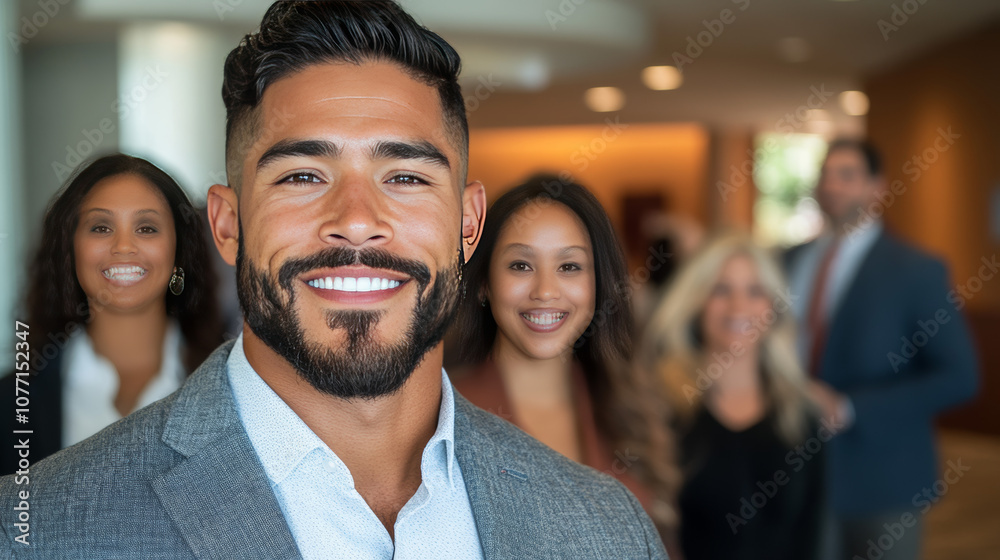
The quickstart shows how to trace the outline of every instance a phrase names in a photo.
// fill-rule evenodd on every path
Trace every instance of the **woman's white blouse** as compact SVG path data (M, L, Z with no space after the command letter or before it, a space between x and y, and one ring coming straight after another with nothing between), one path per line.
M63 447L68 447L89 437L122 417L113 404L119 388L118 372L110 361L95 353L92 343L85 331L81 329L71 337L67 344L62 362L63 394ZM168 326L165 337L160 371L143 390L136 406L137 410L171 394L184 383L185 372L181 359L181 338L178 325L172 321Z

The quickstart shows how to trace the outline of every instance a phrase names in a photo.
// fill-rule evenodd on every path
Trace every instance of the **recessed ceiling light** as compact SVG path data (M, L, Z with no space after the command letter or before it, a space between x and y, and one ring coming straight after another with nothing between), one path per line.
M848 115L855 116L859 116L867 114L870 104L868 96L864 92L858 91L844 91L839 96L839 101L842 109Z
M623 91L616 87L595 87L587 90L584 97L585 103L592 111L599 112L611 112L620 110L624 106L625 98Z
M680 71L674 66L650 66L643 69L641 76L642 81L649 89L660 91L677 89L683 82L683 77Z

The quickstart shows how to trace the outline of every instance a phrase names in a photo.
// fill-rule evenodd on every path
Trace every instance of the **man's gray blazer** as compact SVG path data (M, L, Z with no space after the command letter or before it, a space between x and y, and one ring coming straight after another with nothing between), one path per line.
M176 393L117 422L91 438L30 467L28 484L16 484L16 475L0 478L0 518L5 538L0 543L0 558L91 559L116 558L172 558L280 559L300 557L269 482L239 418L227 379L226 362L233 343L229 342L216 350ZM667 558L656 532L635 498L616 480L568 460L501 419L480 410L456 393L455 449L463 474L486 560L539 558L600 559ZM22 532L14 526L24 509L18 492L28 490L28 547L14 540Z

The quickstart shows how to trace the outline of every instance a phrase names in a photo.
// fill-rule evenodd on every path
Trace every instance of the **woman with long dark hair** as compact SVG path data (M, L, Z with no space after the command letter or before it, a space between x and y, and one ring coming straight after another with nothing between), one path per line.
M216 281L210 262L201 218L175 180L147 160L120 154L102 157L83 167L53 199L44 219L41 244L29 269L26 323L29 327L31 376L25 378L31 402L27 423L15 423L16 429L32 429L30 459L33 463L58 450L82 440L129 413L173 392L223 339L213 292ZM3 475L16 470L19 458L12 442L0 442ZM13 395L17 380L12 375L2 380L3 391ZM3 407L11 407L13 399L5 399ZM11 430L5 430L3 438L11 438ZM5 416L14 422L14 410Z
M664 533L670 528L672 516L673 473L668 431L644 382L628 367L631 356L633 325L625 261L610 221L597 199L581 185L541 174L501 196L488 211L480 244L464 270L467 291L456 325L456 346L469 372L455 381L456 388L472 402L508 420L567 457L618 477L638 498Z

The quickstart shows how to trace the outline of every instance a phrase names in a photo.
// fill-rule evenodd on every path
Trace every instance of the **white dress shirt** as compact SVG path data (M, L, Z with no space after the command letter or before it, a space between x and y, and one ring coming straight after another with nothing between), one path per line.
M882 232L882 222L875 221L865 227L856 229L841 239L839 247L830 265L823 300L820 304L820 314L823 321L829 325L854 280L861 265ZM804 364L808 362L813 334L809 328L808 313L813 291L821 261L834 240L833 234L828 232L817 238L815 242L804 248L798 259L792 263L788 278L793 296L793 310L799 325L799 352Z
M447 375L442 368L441 401L436 431L423 449L421 464L421 483L416 492L398 513L394 526L394 540L355 488L352 475L346 466L257 374L246 359L241 334L227 360L228 376L240 418L271 485L299 551L305 559L452 559L473 560L482 558L482 551L462 473L454 452L454 393Z
M62 361L63 387L63 428L62 445L67 447L84 440L122 417L113 404L119 388L119 379L116 368L109 360L95 352L91 340L84 330L80 328L67 342ZM181 358L181 334L177 324L171 320L165 333L160 371L141 392L136 406L137 410L171 394L183 384L186 374Z

